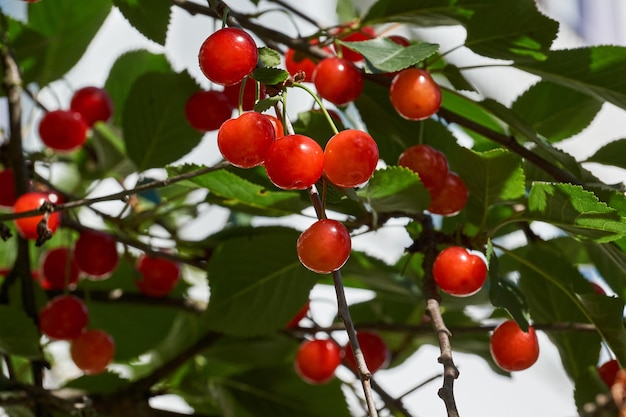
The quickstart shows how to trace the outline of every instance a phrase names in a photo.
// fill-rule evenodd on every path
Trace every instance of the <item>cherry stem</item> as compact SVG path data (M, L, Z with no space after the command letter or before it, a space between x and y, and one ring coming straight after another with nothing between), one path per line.
M301 83L294 83L293 86L305 90L315 101L319 106L326 118L334 133L335 134L339 133L336 125L333 119L327 110L319 96L308 87Z

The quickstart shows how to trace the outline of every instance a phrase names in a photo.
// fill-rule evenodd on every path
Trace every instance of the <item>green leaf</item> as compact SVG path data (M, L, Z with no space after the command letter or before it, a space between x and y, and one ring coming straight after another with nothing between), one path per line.
M259 59L261 63L262 63L264 67L279 67L282 63L282 58L280 54L276 51L270 48L266 47L258 48Z
M380 72L389 73L401 70L415 65L437 52L440 45L423 42L417 42L405 47L383 37L370 40L355 42L349 42L337 41L341 44L351 49L361 53L366 59L366 66L365 68L367 73L376 73Z
M318 142L323 148L330 138L335 135L333 128L321 110L318 109L299 113L296 120L293 122L293 126L295 133L305 135L312 138ZM333 118L333 122L339 131L345 129L342 123Z
M79 61L111 10L111 3L107 0L94 0L77 7L73 0L60 0L52 2L39 2L28 7L28 27L33 30L24 30L12 45L19 52L18 58L25 61L23 78L27 82L36 82L42 87L62 77ZM36 31L41 37L36 36L32 31Z
M589 239L599 243L603 243L618 239L626 235L626 219L618 214L615 210L599 200L595 195L579 186L561 183L538 183L533 183L530 191L528 205L528 212L522 216L530 220L547 222L580 239Z
M621 108L626 108L626 78L622 76L626 61L626 47L616 46L593 46L573 49L552 51L545 61L528 62L516 64L519 69L538 75L544 79L584 93L596 98L601 101L607 101Z
M135 163L139 172L150 168L163 167L167 164L175 161L189 153L200 141L202 134L191 127L186 120L184 110L188 97L198 90L198 86L188 73L146 73L138 78L132 85L125 105L123 118L124 138L129 158Z
M467 32L465 46L481 55L494 58L519 61L524 60L545 60L549 52L552 42L556 37L558 30L559 24L538 11L535 1L531 0L519 0L514 2L497 2L489 7L480 8L471 18L466 26Z
M278 68L256 68L251 75L252 78L266 85L276 85L281 83L289 78L290 74L285 70Z
M259 101L254 105L254 111L259 112L264 112L269 109L275 106L277 103L282 102L282 97L280 96L274 96L272 97L266 98Z
M448 80L456 90L467 91L476 91L475 87L467 80L459 68L455 65L447 63L443 68L442 72Z
M585 162L593 162L606 165L610 165L625 169L626 169L626 161L624 157L626 153L626 139L619 139L608 143L596 151L593 155L588 158Z
M303 267L297 258L296 243L299 233L295 230L280 228L257 229L254 235L227 240L214 251L208 266L208 273L211 298L204 318L211 329L238 336L251 336L271 333L283 327L307 300L310 291L320 276Z
M457 0L426 0L420 1L417 5L414 0L379 0L373 4L363 19L363 25L393 22L399 22L412 24L418 27L440 26L457 25L462 22L466 22L471 17L473 13L471 2L466 1L460 2ZM484 7L492 7L494 0L483 1Z
M430 202L430 195L419 179L419 176L407 168L396 166L391 166L381 170L377 170L369 181L366 187L358 191L358 195L366 200L373 210L380 214L382 213L403 212L409 214L418 214L423 212L428 206Z
M170 16L171 1L167 0L113 0L113 2L128 21L133 26L140 32L149 39L161 45L165 45Z
M107 79L105 83L105 88L108 92L113 102L115 110L113 116L113 123L121 127L126 101L130 90L134 82L142 75L149 72L171 73L172 69L170 64L164 54L154 54L145 50L136 50L125 53L117 58L110 71Z
M110 372L106 372L96 375L85 375L66 383L65 388L71 388L79 390L83 390L91 394L111 394L118 390L128 386L130 381L122 378L118 375Z
M39 343L39 333L36 325L22 310L14 307L4 305L0 305L0 316L3 318L0 321L0 351L5 354L10 355L16 355L32 359L42 359L42 354Z
M337 0L336 12L340 23L352 22L358 18L359 14L353 1L351 0Z
M543 81L534 85L516 99L512 106L512 110L518 113L538 133L553 143L573 136L579 133L592 122L603 105L602 101L572 89L551 82Z
M600 244L586 241L585 244L586 249L592 263L607 284L622 298L626 298L626 252L613 242L606 244ZM625 240L623 237L621 240Z

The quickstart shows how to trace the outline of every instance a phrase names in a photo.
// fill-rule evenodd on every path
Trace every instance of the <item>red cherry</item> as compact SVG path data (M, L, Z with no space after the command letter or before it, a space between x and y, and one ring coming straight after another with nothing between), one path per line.
M244 89L242 105L242 110L247 111L253 110L255 104L257 100L257 81L250 79L248 79L245 84ZM233 107L238 109L241 86L241 82L236 84L224 87L224 93ZM266 96L265 87L262 83L259 83L259 98L262 99Z
M335 57L328 57L319 62L313 74L313 81L319 96L338 106L345 105L357 99L361 93L363 88L363 77L359 69L349 60Z
M338 37L343 41L348 42L358 42L372 39L376 36L373 28L368 26L363 28L358 31L352 32L346 36L342 36ZM338 54L340 51L343 58L353 62L359 62L364 59L363 55L346 47L333 45Z
M204 132L216 130L227 120L231 118L233 108L227 97L223 92L215 90L209 90L207 91L199 91L190 96L185 107L185 115L188 122L194 129Z
M91 375L102 373L112 361L115 353L115 344L113 339L110 334L102 330L93 329L89 329L72 341L70 348L71 357L76 366L86 374Z
M12 169L4 169L0 171L0 206L5 207L12 207L15 203L17 198L16 194L15 185L14 175Z
M341 349L335 342L329 339L317 339L303 341L297 352L294 365L296 371L303 380L311 384L322 384L330 381L334 376L335 371L341 362Z
M468 252L465 248L457 246L450 246L441 251L436 258L434 262L432 272L436 283L443 291L449 294L462 297L474 294L480 290L487 278L487 267L485 262L480 256Z
M351 239L350 234L346 227L341 223L335 220L327 219L323 219L317 221L302 233L297 240L297 253L300 261L306 268L317 273L324 274L330 273L337 270L343 266L349 258L351 250Z
M428 118L435 114L439 109L442 101L441 89L426 70L415 68L410 68L400 71L393 79L390 88L389 94L392 105L401 116L409 120L423 120Z
M535 329L530 325L527 332L522 331L516 322L512 320L507 320L496 327L491 336L490 341L490 348L491 354L496 364L504 370L510 372L524 370L530 367L537 361L539 354L539 345Z
M447 158L444 154L428 145L421 144L409 147L401 154L398 160L398 165L408 168L418 174L423 184L427 189L431 189L439 187L444 183L449 171Z
M72 295L59 295L49 301L39 312L39 326L42 333L52 339L63 340L72 340L79 336L84 330L88 323L88 309L81 299Z
M155 257L143 253L137 260L135 267L137 271L141 274L141 279L135 282L140 292L149 297L163 297L169 294L177 284L180 277L180 266L175 262L168 259Z
M76 91L73 96L70 103L70 110L77 112L81 115L84 121L91 127L98 121L106 122L110 119L113 112L113 103L107 91L101 88L91 86L82 88Z
M606 295L606 293L603 288L599 285L593 282L590 282L591 285L593 289L594 293L601 295Z
M324 166L324 154L322 149L319 144L309 137L298 134L286 135L278 139L271 144L268 150L265 161L265 168L268 175L273 184L282 189L291 190L303 190L309 187L319 180L322 174Z
M202 71L209 80L215 83L227 86L239 83L255 69L258 59L258 53L256 44L253 38L246 32L238 28L228 27L219 30L210 35L202 44L199 53L199 64Z
M303 53L295 50L289 47L285 53L285 65L286 69L292 76L301 71L304 73L304 82L311 82L313 73L317 64Z
M431 196L431 200L428 209L432 214L437 214L447 216L451 216L456 214L464 208L467 202L468 196L468 191L466 186L462 179L455 172L449 172L444 181L439 187L429 189Z
M70 110L54 110L46 113L42 118L39 125L39 134L43 143L50 148L57 151L71 151L84 144L87 137L88 125L78 112Z
M611 388L615 383L618 373L621 368L617 360L615 359L611 359L598 367L598 372L601 378L607 386L607 387Z
M19 213L39 209L44 202L50 201L48 193L36 192L30 192L24 194L17 199L13 207L13 213ZM38 236L37 226L45 216L42 214L28 217L19 218L14 220L15 225L20 235L26 239L36 240ZM60 221L60 212L53 212L49 215L47 223L49 229L53 232L58 228Z
M305 304L302 307L290 321L286 324L286 328L294 328L298 326L300 321L305 318L309 310L310 306L310 300L307 300Z
M390 361L391 355L386 343L377 333L364 331L357 333L357 338L362 353L369 371L373 373L382 368L386 367ZM348 367L354 371L357 371L357 367L352 348L349 342L344 347L344 359Z
M272 124L265 115L255 112L242 113L237 119L230 119L223 123L218 132L217 141L218 147L224 158L234 166L242 168L251 168L263 164L270 146L275 140L275 131Z
M278 118L274 116L266 114L264 114L264 115L271 123L274 129L276 139L280 138L280 137L284 136L284 129L282 121Z
M74 259L78 268L86 274L94 278L104 278L111 274L117 266L119 258L116 241L114 237L110 235L96 231L83 231L75 243L74 252Z
M405 47L410 45L410 41L405 37L400 35L392 35L387 38L397 44Z
M328 180L337 186L347 188L355 187L369 180L375 170L379 157L378 147L375 141L370 135L363 131L355 129L349 129L340 132L331 137L325 146L324 155L324 171Z
M67 287L73 287L78 281L80 272L70 250L65 247L59 247L48 250L44 254L41 261L41 274L40 279L43 287L50 289L63 289Z

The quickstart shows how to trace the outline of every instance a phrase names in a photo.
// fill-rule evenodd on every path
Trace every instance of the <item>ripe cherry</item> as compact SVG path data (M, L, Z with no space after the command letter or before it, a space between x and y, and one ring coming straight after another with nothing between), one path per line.
M355 187L369 180L375 170L379 157L378 147L375 141L370 135L363 131L355 129L348 129L340 132L331 137L327 143L324 150L324 171L328 180L337 186L347 188Z
M5 207L12 207L15 203L17 198L16 194L15 185L15 181L13 171L10 169L4 169L0 171L0 206Z
M41 261L41 274L40 279L44 288L53 289L62 289L75 286L78 281L80 272L73 257L72 251L65 247L59 247L48 250L44 254Z
M480 290L487 278L487 267L485 262L480 256L468 252L464 247L454 246L450 246L441 251L437 256L433 264L432 272L435 281L442 291L452 295L461 297L473 295Z
M81 299L72 295L59 295L49 301L39 312L39 326L42 333L52 339L61 340L72 340L79 336L84 330L88 323L88 309Z
M113 339L110 334L102 330L96 329L88 329L71 342L70 351L71 357L76 366L86 374L91 375L102 373L112 361L115 353L115 344Z
M449 171L448 162L446 156L441 152L428 145L421 144L407 148L400 156L398 160L398 165L408 168L418 174L424 186L428 189L433 189L439 187L444 183Z
M174 288L178 282L180 277L180 265L172 260L152 256L144 254L137 259L135 267L137 271L141 274L141 279L135 282L140 292L149 297L163 297L169 294Z
M107 122L113 114L113 103L107 91L102 88L92 86L88 86L75 91L70 103L70 110L77 112L81 115L84 121L91 127L98 121Z
M307 300L305 304L302 307L286 325L286 328L294 328L298 326L300 321L305 318L309 310L310 304L310 300Z
M429 118L439 110L442 100L441 89L426 70L415 68L410 68L400 71L393 79L390 88L389 94L392 105L401 116L409 120L423 120Z
M323 219L317 221L307 229L301 233L297 241L297 252L300 262L308 269L317 273L324 274L330 273L337 270L343 266L349 258L351 250L351 239L350 234L346 227L341 223L335 220L327 219Z
M608 388L611 388L615 383L618 373L620 369L620 365L616 359L611 359L604 363L598 367L598 372L601 378Z
M40 192L30 192L24 194L17 199L13 207L13 213L20 213L38 209L46 202L50 202L50 198L49 194ZM14 220L15 225L20 235L26 239L36 240L38 237L38 225L44 217L44 214L34 215L34 216L18 218ZM58 228L60 221L60 212L53 212L49 214L47 222L48 229L53 232Z
M276 139L280 138L285 135L284 134L284 129L282 121L278 118L274 116L268 114L264 114L264 115L271 123L274 129Z
M274 127L265 115L255 112L247 112L234 119L230 119L223 123L218 132L217 139L218 148L225 159L233 165L242 168L251 168L257 166L262 165L265 160L269 147L275 140L275 132Z
M45 145L54 150L61 151L71 151L84 144L86 140L89 126L78 112L70 110L56 110L45 113L39 124L39 134L42 141Z
M272 143L269 148L266 157L264 166L269 177L273 184L282 189L291 190L303 190L309 187L319 180L322 174L324 166L324 154L322 149L319 144L309 137L297 134L283 136Z
M379 334L372 332L365 331L357 333L357 339L359 343L359 346L364 357L368 370L372 373L387 366L391 358L391 354L385 341L381 338ZM344 347L344 360L349 368L357 372L357 367L352 348L349 342Z
M537 361L539 354L539 346L537 336L534 328L530 325L527 332L522 331L516 322L512 320L507 320L496 327L491 336L490 341L490 349L492 357L499 367L506 371L518 371L527 369Z
M256 44L253 38L247 33L240 29L232 27L228 27L219 30L210 35L202 44L199 53L199 64L202 71L209 80L215 83L227 86L239 83L255 69L258 59L258 52Z
M349 60L335 57L328 57L319 62L313 74L313 81L319 96L338 106L345 105L357 99L361 93L363 88L363 77L359 69Z
M194 129L204 132L216 130L227 120L232 116L233 107L227 97L222 91L214 90L207 91L199 91L191 95L187 101L185 108L185 115L188 122Z
M297 352L294 365L296 371L304 381L313 384L322 384L330 381L334 376L335 371L341 362L341 349L335 342L329 339L315 339L302 342Z
M433 214L437 214L447 216L451 216L456 214L464 208L468 199L468 191L466 186L462 179L455 172L449 172L444 181L439 187L429 189L431 196L431 200L427 210Z
M89 276L95 278L104 278L111 274L117 266L119 259L116 240L113 236L97 231L83 231L75 242L74 253L74 259L77 266L80 270Z
M373 28L368 26L356 31L352 32L345 36L339 36L339 39L346 42L358 42L372 39L376 36ZM342 58L346 59L353 62L359 62L364 59L363 55L346 47L334 45L334 47L337 53L341 53Z
M303 82L312 82L312 75L315 69L317 64L301 52L295 50L289 47L285 53L285 65L286 69L292 76L301 71L304 73L304 77Z
M387 38L397 44L405 47L410 45L410 41L405 37L400 35L392 35Z
M253 110L255 104L257 100L257 81L250 79L245 82L242 104L242 110L247 111ZM224 93L233 107L238 109L241 86L241 82L236 84L224 87ZM258 98L263 99L266 95L264 84L259 83Z

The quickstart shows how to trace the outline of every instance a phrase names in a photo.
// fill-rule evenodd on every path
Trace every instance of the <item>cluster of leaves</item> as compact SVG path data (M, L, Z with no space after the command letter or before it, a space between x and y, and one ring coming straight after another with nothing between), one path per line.
M468 305L494 306L493 319L511 315L524 327L530 323L592 323L598 332L548 331L576 388L574 397L579 408L605 390L595 372L602 343L608 346L622 364L626 364L626 332L622 321L626 291L626 199L621 185L605 184L582 166L588 162L624 168L625 139L611 142L584 161L578 161L554 146L585 129L607 101L626 110L626 81L620 76L626 62L626 48L600 45L568 50L550 50L559 25L539 12L533 0L506 2L498 0L379 0L358 18L361 26L401 23L409 27L461 26L466 32L465 48L541 78L509 107L476 93L460 67L447 62L438 45L415 40L407 49L381 39L346 45L366 56L365 72L371 74L359 99L351 106L379 146L381 159L386 163L364 187L351 194L324 184L326 207L345 216L351 228L381 229L391 217L407 218L406 233L418 241L429 196L416 174L395 166L400 153L412 144L427 143L445 153L450 165L466 182L470 196L467 207L457 216L436 220L444 242L462 241L487 253L490 263L489 285L468 299L443 298L445 324L452 328L482 324L465 312ZM302 213L311 204L305 192L277 190L261 170L222 168L141 195L140 209L124 216L105 219L109 232L139 242L156 222L168 232L182 259L202 260L212 298L200 313L181 308L182 303L149 303L107 300L95 295L114 291L135 294L131 254L124 258L114 275L106 281L80 283L88 297L93 326L110 331L117 344L116 362L129 366L131 378L111 373L72 380L66 386L104 395L121 392L175 362L181 366L153 383L181 396L200 414L248 416L259 415L349 415L338 380L319 387L300 382L291 365L301 334L284 334L284 324L303 306L313 286L329 282L301 267L294 250L298 232L288 227L248 227L251 215L276 218ZM142 50L125 52L114 62L105 84L116 109L110 125L97 124L87 146L66 159L39 153L26 156L36 166L49 163L72 166L82 178L69 193L82 198L95 182L107 177L124 181L129 175L164 166L170 179L200 170L202 166L174 164L198 145L203 137L186 123L183 111L187 98L201 87L187 71L176 71L164 55ZM4 16L7 44L21 68L24 85L42 89L65 75L78 62L114 6L147 38L164 46L173 3L167 0L95 0L78 4L70 0L45 0L29 6L26 22ZM356 250L342 271L346 286L371 290L375 298L350 307L354 323L392 327L396 324L420 326L425 316L422 257L419 250L405 254L392 266ZM396 71L416 64L424 65L445 83L443 107L436 118L412 123L397 115L388 101L388 80L378 73ZM27 360L43 360L36 328L26 317L17 285L9 290L0 325L0 351ZM225 228L196 243L178 237L177 228L198 209L185 198L198 188L206 191L205 203L224 207L233 213ZM388 332L381 331L393 353L392 367L399 366L421 346L438 342L434 334ZM323 114L312 111L299 114L293 128L323 143L332 135ZM487 332L453 337L453 349L481 355L498 372L489 355ZM592 266L615 297L596 295L581 269ZM557 238L542 240L531 232L534 224L549 224L561 230ZM358 16L351 1L339 1L338 14L345 21ZM272 84L286 75L279 69L255 73L259 80ZM507 248L507 237L522 230L528 243L518 248ZM0 249L9 265L17 249L6 243ZM473 139L472 147L459 145L458 133ZM75 238L71 230L56 235L56 241ZM47 295L36 288L36 299L41 305ZM7 407L8 414L17 415L23 409ZM182 300L184 287L170 297ZM215 8L206 8L206 14L215 17ZM239 19L244 28L251 20ZM270 59L265 65L280 67ZM136 360L149 354L150 361Z

